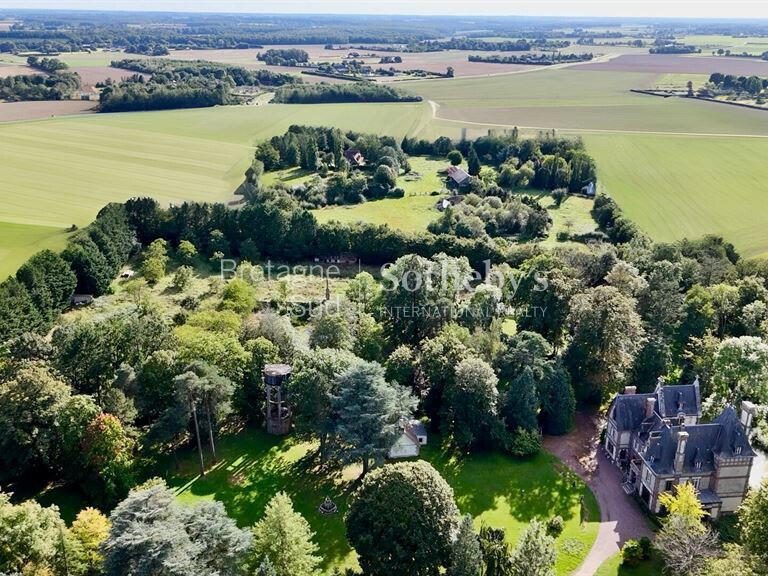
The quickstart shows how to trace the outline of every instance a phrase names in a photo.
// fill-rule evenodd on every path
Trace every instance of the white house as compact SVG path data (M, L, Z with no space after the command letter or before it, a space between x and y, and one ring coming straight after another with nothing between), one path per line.
M388 456L391 459L395 459L417 457L420 451L420 445L427 445L427 432L423 423L418 420L411 420L403 424L402 431L389 451Z

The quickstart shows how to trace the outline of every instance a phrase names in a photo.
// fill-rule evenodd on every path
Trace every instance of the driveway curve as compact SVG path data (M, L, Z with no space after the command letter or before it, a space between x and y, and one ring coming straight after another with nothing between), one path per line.
M580 476L589 486L595 495L600 507L601 519L597 537L589 553L580 567L573 572L571 576L593 576L602 563L619 552L621 547L627 540L654 536L648 520L643 512L632 498L624 493L621 487L622 474L607 458L603 450L599 446L599 426L600 420L598 416L580 412L576 414L573 430L565 436L548 436L544 438L544 447Z

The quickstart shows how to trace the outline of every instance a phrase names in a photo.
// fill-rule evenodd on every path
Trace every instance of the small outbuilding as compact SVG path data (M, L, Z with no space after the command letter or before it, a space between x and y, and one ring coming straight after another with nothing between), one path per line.
M87 294L74 294L71 299L70 303L72 307L79 307L91 305L94 301L93 295Z
M459 187L463 186L469 183L470 175L465 171L461 168L457 166L449 166L446 171L449 179L455 183Z
M420 446L427 444L427 433L426 428L422 422L418 420L411 420L403 423L402 428L402 432L388 452L388 458L395 459L417 457L420 452Z
M596 189L595 182L591 180L586 186L582 187L581 191L585 196L590 197L594 197L596 194Z

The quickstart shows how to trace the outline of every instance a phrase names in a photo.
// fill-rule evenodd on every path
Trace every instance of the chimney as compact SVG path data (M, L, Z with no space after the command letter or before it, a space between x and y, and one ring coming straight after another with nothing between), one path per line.
M656 400L654 397L647 397L645 404L645 419L649 419L653 416Z
M633 395L637 392L637 387L635 386L625 386L624 393L626 395Z
M686 445L690 434L681 428L677 435L677 447L674 464L674 470L676 474L681 474L683 469Z
M740 421L744 428L747 433L750 431L753 421L756 410L756 406L751 402L745 400L741 402L741 416Z

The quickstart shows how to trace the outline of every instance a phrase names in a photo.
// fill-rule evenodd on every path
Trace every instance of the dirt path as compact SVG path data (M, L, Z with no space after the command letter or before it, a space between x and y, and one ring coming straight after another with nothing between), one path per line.
M592 576L603 562L617 553L624 542L630 539L637 539L644 536L651 537L652 533L646 517L634 500L623 492L621 485L621 472L609 462L603 450L599 448L598 420L596 416L579 412L576 416L574 430L567 435L558 437L548 436L544 440L544 447L571 468L589 485L596 497L601 511L601 522L596 541L581 566L571 576Z

